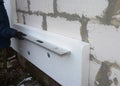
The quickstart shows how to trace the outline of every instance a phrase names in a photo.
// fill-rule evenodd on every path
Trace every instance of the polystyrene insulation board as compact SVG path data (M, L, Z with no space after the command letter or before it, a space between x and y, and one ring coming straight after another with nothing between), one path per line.
M12 39L12 45L15 50L23 56L29 61L52 78L62 85L63 86L88 86L88 81L89 63L89 53L90 49L89 48L89 44L81 41L81 40L74 39L62 36L54 33L49 33L51 32L41 30L38 28L31 27L26 25L20 24L19 25L18 23L14 25L14 29L15 28L20 31L25 33L27 35L24 40Z

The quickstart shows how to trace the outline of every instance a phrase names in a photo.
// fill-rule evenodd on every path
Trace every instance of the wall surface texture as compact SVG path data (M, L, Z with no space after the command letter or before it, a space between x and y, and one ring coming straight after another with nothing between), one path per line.
M81 40L90 44L91 48L91 52L89 60L90 60L89 80L89 86L120 86L120 26L120 0L16 0L16 6L17 22L39 28L40 29L51 32L59 34L76 39Z

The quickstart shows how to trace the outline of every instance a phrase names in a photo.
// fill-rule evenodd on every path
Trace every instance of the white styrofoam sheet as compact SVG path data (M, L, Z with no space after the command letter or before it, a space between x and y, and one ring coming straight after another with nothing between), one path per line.
M27 36L25 40L20 40L14 39L12 40L13 48L28 60L33 64L44 72L59 83L63 86L88 86L88 82L89 64L89 45L86 43L82 42L79 40L69 38L56 34L45 31L31 27L25 25L19 24L15 24L14 27L15 28L20 31L21 31L28 35ZM33 38L36 40L41 40L46 42L47 40L47 43L50 43L63 49L70 51L70 53L68 54L61 55L57 54L51 50L48 49L38 44L31 40Z

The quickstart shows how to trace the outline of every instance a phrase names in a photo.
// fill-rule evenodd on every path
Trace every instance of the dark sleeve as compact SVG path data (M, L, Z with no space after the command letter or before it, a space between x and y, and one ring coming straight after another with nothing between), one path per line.
M4 5L0 5L0 37L9 38L14 37L16 35L17 31L14 29L10 28L8 16L6 11Z
M5 27L3 23L2 25L0 22L0 36L6 38L8 38L15 37L15 36L17 32L16 30L9 27Z

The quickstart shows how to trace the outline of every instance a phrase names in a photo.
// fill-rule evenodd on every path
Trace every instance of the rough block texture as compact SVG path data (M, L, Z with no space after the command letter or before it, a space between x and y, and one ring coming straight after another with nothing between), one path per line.
M53 0L30 0L30 9L33 11L41 11L46 13L50 13L53 12ZM42 3L41 4L41 2L42 2Z
M28 5L27 0L17 0L17 9L22 10L28 11Z
M68 21L64 18L59 18L61 17L55 18L48 17L47 20L48 31L55 33L60 34L64 36L71 37L72 38L81 40L80 33L80 26L81 26L79 22L77 21L71 21L73 22Z
M42 29L42 21L43 17L42 16L32 15L25 15L25 22L26 24L31 26L34 27L41 29Z
M24 13L19 13L18 11L17 16L18 19L17 20L18 22L23 24L24 23L23 14Z
M64 12L72 14L79 14L81 17L81 15L85 15L89 17L101 16L102 15L104 10L107 6L108 2L107 4L107 1L103 0L58 0L58 8L59 10L57 11Z

